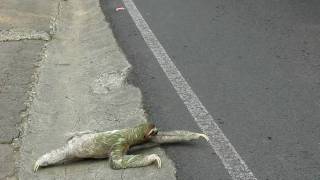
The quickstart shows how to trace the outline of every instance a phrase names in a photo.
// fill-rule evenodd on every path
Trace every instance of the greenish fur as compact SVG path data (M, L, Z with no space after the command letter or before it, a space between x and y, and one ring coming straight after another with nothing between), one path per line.
M114 169L123 169L127 168L147 166L156 163L161 168L161 161L159 156L155 154L147 155L126 155L126 154L130 147L150 142L156 144L171 143L189 141L203 137L208 140L208 137L203 134L195 133L187 131L180 131L162 132L157 135L157 130L153 124L149 123L144 123L132 128L122 129L122 130L92 133L80 133L69 139L67 145L61 148L52 151L44 155L37 160L34 167L35 172L40 167L42 167L60 163L68 160L88 158L103 158L110 157L110 166Z

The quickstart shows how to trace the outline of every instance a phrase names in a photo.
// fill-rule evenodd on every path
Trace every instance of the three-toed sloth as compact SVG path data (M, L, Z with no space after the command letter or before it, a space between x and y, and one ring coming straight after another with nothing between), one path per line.
M102 132L90 132L90 131L75 133L68 140L66 145L43 155L35 162L34 171L37 171L39 167L43 167L51 165L58 164L68 161L89 158L110 158L110 166L114 169L121 169L147 166L155 163L159 169L161 166L161 159L157 154L143 155L126 155L129 148L133 146L148 143L158 144L182 142L198 139L202 137L208 141L208 137L204 134L187 131L181 131L159 132L153 123L144 123L135 127L118 130Z

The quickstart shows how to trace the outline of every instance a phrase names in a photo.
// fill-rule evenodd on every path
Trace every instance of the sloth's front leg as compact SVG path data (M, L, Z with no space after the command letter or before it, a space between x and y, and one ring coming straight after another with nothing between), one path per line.
M154 163L156 164L158 168L161 168L161 161L160 157L156 154L144 155L125 155L127 150L126 145L116 145L113 149L110 155L110 165L112 169L121 169L132 168L148 166Z
M209 140L208 136L204 134L187 131L179 130L175 130L177 131L162 132L158 132L158 134L152 137L150 141L156 143L160 144L169 143L188 142L186 141L196 140L202 138L203 138L208 141L210 141Z
M110 164L112 169L121 169L132 168L148 166L154 163L156 164L158 168L161 168L161 160L159 156L155 154L151 154L149 155L126 155L117 157L113 156L110 159Z

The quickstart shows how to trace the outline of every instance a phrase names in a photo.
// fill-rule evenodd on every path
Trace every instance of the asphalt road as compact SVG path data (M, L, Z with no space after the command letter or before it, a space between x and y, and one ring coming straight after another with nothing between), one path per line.
M247 0L226 1L210 0L147 0L134 0L138 9L187 81L246 163L259 180L315 180L320 179L320 61L320 0L265 0L261 1ZM119 43L133 66L130 82L140 87L144 96L144 104L154 122L162 129L183 129L199 131L198 127L171 85L150 51L145 44L130 16L126 11L115 12L114 8L123 4L117 0L101 0L101 6L111 24ZM164 147L169 156L175 161L178 179L231 179L217 155L204 141L189 144Z

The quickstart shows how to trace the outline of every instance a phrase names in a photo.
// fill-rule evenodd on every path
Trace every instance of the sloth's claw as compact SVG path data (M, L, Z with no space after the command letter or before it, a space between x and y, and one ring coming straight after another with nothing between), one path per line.
M38 162L38 160L34 165L33 171L35 172L39 169L40 165Z
M199 134L199 137L201 137L205 139L205 140L209 142L209 137L207 135L203 134Z
M157 165L158 168L161 168L161 161L160 157L156 157Z
M149 158L150 160L155 162L158 168L161 168L161 161L160 157L156 154L152 154L148 156L148 160Z

